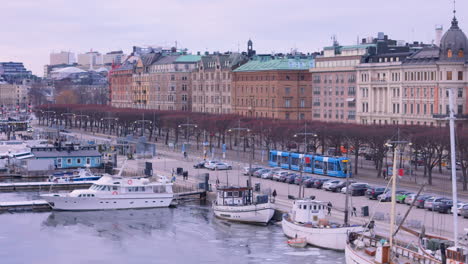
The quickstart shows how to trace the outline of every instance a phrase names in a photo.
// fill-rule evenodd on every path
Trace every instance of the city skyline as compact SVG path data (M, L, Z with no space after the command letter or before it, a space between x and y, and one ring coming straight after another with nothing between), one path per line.
M191 53L210 51L245 51L246 41L251 38L258 53L288 52L295 48L303 52L315 52L332 43L331 37L335 35L340 44L354 44L362 37L376 36L377 32L383 32L396 40L431 42L435 37L435 25L442 24L445 30L449 28L452 12L452 1L418 0L409 2L397 1L405 4L404 8L394 2L385 3L373 8L371 0L362 0L355 3L338 0L329 1L325 4L313 4L308 1L296 0L288 2L290 9L281 1L242 1L238 6L232 6L229 1L200 0L156 1L141 0L129 7L126 1L111 1L69 3L65 1L53 0L50 1L33 1L9 2L4 4L5 20L17 22L2 30L3 41L0 45L0 61L20 61L36 75L42 76L44 65L48 64L50 52L71 51L76 54L83 53L91 49L104 53L114 50L122 50L128 54L134 45L174 46L177 40L179 48L187 48ZM467 22L462 15L468 4L460 1L457 5L461 29L467 28Z

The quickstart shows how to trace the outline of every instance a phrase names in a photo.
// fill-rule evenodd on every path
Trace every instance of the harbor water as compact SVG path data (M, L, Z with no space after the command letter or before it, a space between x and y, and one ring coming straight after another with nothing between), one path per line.
M298 249L288 247L280 225L257 226L227 222L214 217L210 206L191 203L172 208L137 210L124 210L77 212L17 213L8 213L0 214L0 255L1 263L9 264L30 263L42 264L61 263L99 264L104 263L120 264L127 263L289 263L344 263L344 253L310 247ZM0 197L3 201L8 200L22 200L38 198L31 193L2 193Z

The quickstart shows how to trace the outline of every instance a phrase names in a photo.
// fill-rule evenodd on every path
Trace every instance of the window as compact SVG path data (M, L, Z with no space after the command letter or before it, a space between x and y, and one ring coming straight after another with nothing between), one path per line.
M457 114L463 114L463 105L458 105L457 108Z
M305 118L305 114L304 113L300 113L300 120L304 120Z
M463 80L463 72L462 71L458 71L458 80Z
M446 79L448 80L452 80L452 72L451 71L447 71L446 75Z
M90 164L91 162L90 158L86 158L86 164Z
M300 93L303 95L305 92L305 88L303 87L300 88Z
M81 164L81 159L79 157L77 160L77 164Z
M348 95L353 96L355 95L355 87L348 87Z
M286 113L285 115L285 119L288 120L290 119L290 113Z
M458 88L457 96L458 98L462 98L463 96L463 88Z
M290 99L286 99L285 102L285 107L289 107L287 108L291 107L291 100Z
M451 49L448 49L447 53L447 57L450 58L454 57L453 56L453 53Z
M290 94L290 89L291 88L287 87L285 89L285 94L288 95Z
M303 99L301 99L300 103L300 107L305 107L305 100Z
M72 160L71 159L67 159L67 164L71 164L72 162Z
M460 58L464 57L464 53L463 49L460 49L458 52L458 57Z

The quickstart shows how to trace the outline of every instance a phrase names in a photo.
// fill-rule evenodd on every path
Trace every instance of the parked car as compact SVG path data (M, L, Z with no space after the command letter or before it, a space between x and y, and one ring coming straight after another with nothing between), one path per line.
M337 180L330 180L326 182L325 182L322 187L322 189L323 189L327 191L331 191L333 187L333 189L334 189L336 185L340 184L343 181Z
M343 188L346 188L346 181L341 181L341 182L333 187L330 187L330 190L333 192L341 192ZM349 181L349 185L350 185L356 182L357 181L351 180L347 180Z
M287 172L289 173L280 176L280 178L279 182L286 182L286 180L290 177L288 176L292 175L296 173Z
M458 202L457 205L458 205L457 207L458 211L458 215L461 215L461 211L463 207L463 206L468 205L468 203L462 202ZM451 209L450 208L450 213L453 213L454 209L453 211L453 205Z
M433 206L433 210L438 212L441 213L450 213L451 209L453 205L453 201L449 199L445 199L438 202L434 202Z
M197 169L202 168L206 167L205 166L205 161L201 161L197 163L192 166Z
M423 195L418 197L415 203L415 206L418 208L424 208L425 201L433 197L432 195Z
M253 176L253 174L254 172L259 170L262 169L263 169L263 167L253 166L251 168L249 167L244 167L244 172L243 174L247 176L249 175Z
M447 198L439 197L433 197L431 198L426 200L424 204L424 209L426 209L430 211L432 211L434 208L435 203L442 201L440 200L444 200Z
M318 178L320 179L316 179L313 186L314 188L321 189L324 183L330 180L331 179L325 178Z
M460 215L465 218L468 218L468 204L467 204L463 206L460 212Z
M212 160L207 160L209 161L205 161L204 167L206 168L210 168L210 166L215 166L213 165L217 163L220 161Z
M349 186L349 190L347 190L351 195L352 196L361 196L365 195L366 190L370 187L369 186L367 183L354 183Z
M292 174L290 174L286 180L285 182L289 184L293 184L295 180L296 177L298 177L300 176L294 173Z
M262 174L270 171L270 169L262 169L255 171L253 174L253 176L260 178L261 178L261 176Z
M272 179L276 181L280 181L281 180L281 176L289 174L289 172L287 171L276 171L278 172L274 172L272 178Z
M377 200L381 201L382 202L390 202L391 200L392 195L391 190L387 190L387 191L377 196Z
M223 162L219 162L217 163L211 164L206 168L213 170L231 170L232 168L232 166L227 163Z
M404 202L405 204L410 205L411 205L416 197L416 194L414 193L410 194L409 194L405 197Z
M311 177L309 178L305 180L304 179L303 185L304 187L309 188L313 187L313 185L315 181L318 178Z
M405 199L406 199L407 195L414 194L414 193L406 191L402 191L402 192L396 194L396 202L399 203L404 203Z
M273 177L273 175L274 173L282 170L281 168L274 168L272 169L268 172L262 174L261 177L263 179L272 179Z
M301 178L301 176L295 178L295 182L293 182L297 185L301 185L303 181L304 181L310 178L310 176L306 176L304 174Z
M385 189L384 187L377 187L373 186L375 187L369 187L366 191L365 196L369 199L373 199L377 200L377 197L382 194L384 193Z

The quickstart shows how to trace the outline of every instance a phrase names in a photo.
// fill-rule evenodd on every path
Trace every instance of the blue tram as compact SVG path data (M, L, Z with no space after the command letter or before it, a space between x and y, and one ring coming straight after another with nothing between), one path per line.
M328 176L345 178L347 172L351 178L352 175L351 164L348 157L332 157L314 154L301 154L299 153L271 150L269 154L269 165L273 167L279 167L296 171L300 171L301 164L304 164L304 172Z

